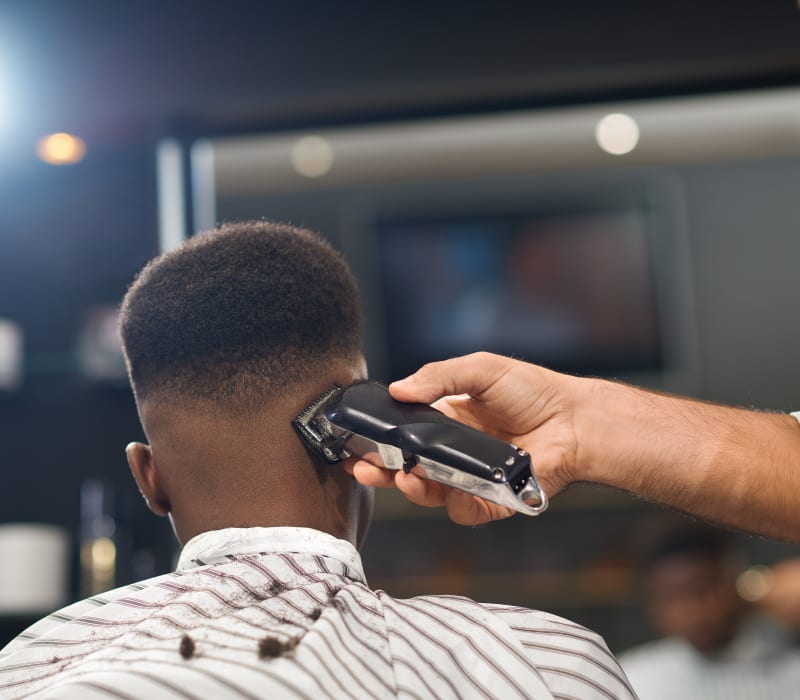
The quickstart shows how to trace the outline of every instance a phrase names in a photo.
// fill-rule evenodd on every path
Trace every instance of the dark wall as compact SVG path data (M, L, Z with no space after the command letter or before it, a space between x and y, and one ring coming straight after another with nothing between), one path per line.
M154 158L149 146L127 146L92 154L82 163L72 167L54 168L42 165L19 170L17 180L3 182L0 215L0 316L17 321L25 334L25 375L20 390L0 393L0 435L3 487L0 491L0 522L37 521L66 525L74 534L78 531L81 482L90 478L102 478L114 484L121 551L121 577L129 574L126 546L137 547L157 529L156 549L171 548L160 524L146 510L129 475L123 449L128 442L142 437L131 393L125 384L90 380L80 371L77 349L79 332L90 307L100 304L116 306L139 268L157 252Z
M681 172L687 195L687 214L691 227L691 258L698 336L699 358L702 374L699 391L709 399L743 405L793 411L800 403L800 386L797 380L796 359L800 346L800 326L797 322L796 286L798 270L794 262L800 258L800 212L794 186L800 175L800 162L796 157L781 160L684 168Z

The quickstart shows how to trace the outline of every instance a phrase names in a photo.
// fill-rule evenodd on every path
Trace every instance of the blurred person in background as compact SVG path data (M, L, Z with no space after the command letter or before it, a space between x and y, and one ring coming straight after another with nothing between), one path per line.
M725 700L797 697L800 692L800 650L791 631L769 621L746 603L737 591L737 580L742 570L743 556L732 535L722 530L687 521L664 528L649 544L642 561L645 608L654 631L664 638L630 650L620 656L620 661L641 700Z
M307 449L293 430L291 420L332 386L366 378L358 290L345 261L320 237L301 229L265 222L232 224L194 238L148 264L126 294L120 315L123 345L140 418L149 444L133 443L126 449L130 467L147 504L156 514L169 517L182 548L176 572L120 588L74 604L34 624L0 652L0 696L91 700L102 697L304 698L485 697L512 698L635 698L618 664L598 634L553 615L514 606L486 604L455 596L424 596L403 601L368 588L358 550L372 515L372 491Z

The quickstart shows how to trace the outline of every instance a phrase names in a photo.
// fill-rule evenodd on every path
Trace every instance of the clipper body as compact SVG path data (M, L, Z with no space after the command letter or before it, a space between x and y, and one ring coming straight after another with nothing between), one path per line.
M345 388L334 386L301 413L292 424L307 444L329 462L334 463L351 456L358 456L385 468L408 471L419 463L428 478L529 515L537 515L547 509L547 498L537 482L527 453L514 446L455 421L427 405L402 403L393 399L385 387L375 382L358 382Z

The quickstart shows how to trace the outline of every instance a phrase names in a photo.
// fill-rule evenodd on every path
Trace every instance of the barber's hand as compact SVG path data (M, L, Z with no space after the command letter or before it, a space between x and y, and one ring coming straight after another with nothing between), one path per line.
M538 366L489 353L483 352L426 365L410 377L394 383L389 388L393 397L401 401L433 404L435 408L455 419L520 447L530 453L535 476L549 498L573 481L578 447L573 420L574 403L581 379L556 373ZM380 468L361 460L350 471L361 484L378 487L395 486L412 502L425 506L446 506L450 518L458 524L473 525L508 517L515 511L416 475Z

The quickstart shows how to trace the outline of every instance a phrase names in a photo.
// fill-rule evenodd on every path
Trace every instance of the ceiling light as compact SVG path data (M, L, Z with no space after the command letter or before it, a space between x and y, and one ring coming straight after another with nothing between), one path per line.
M595 129L595 138L601 149L613 155L623 155L631 152L637 145L639 138L639 127L631 116L621 113L613 113L605 116L599 121Z
M62 132L58 132L45 137L38 142L36 151L39 158L46 163L54 165L67 165L74 164L82 160L86 153L86 145L84 141L73 135Z
M306 177L315 178L323 176L331 170L334 159L333 150L329 142L321 137L312 135L300 138L294 145L291 152L291 161L294 168L298 173Z

